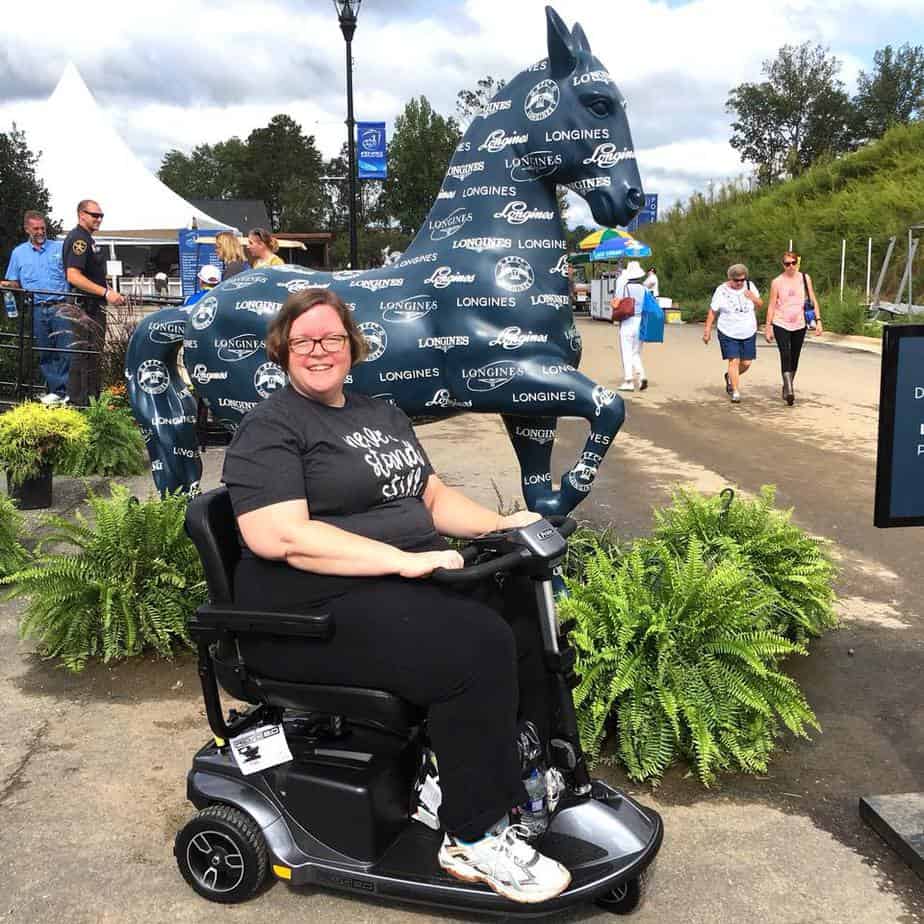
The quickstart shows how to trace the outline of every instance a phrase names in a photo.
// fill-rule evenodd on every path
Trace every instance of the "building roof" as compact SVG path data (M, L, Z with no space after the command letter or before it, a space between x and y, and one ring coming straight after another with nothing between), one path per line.
M271 229L270 220L264 202L256 199L232 199L192 198L188 201L198 209L246 234L253 228L261 228Z
M69 62L55 90L44 104L33 107L23 124L35 149L42 152L36 171L50 192L51 216L68 229L76 223L76 205L80 200L91 198L99 202L105 214L100 236L138 235L141 231L148 237L176 237L176 230L189 227L194 217L199 228L220 229L228 226L191 204L171 190L149 171L121 138L90 92L74 65Z

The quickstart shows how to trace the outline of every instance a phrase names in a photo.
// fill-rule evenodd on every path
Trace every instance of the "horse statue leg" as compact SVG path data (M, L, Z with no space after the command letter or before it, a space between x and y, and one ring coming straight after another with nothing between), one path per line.
M551 458L557 422L555 417L541 417L529 418L503 414L502 418L520 467L522 491L528 510L538 510L548 506L552 498Z
M197 493L202 470L202 466L196 438L197 409L195 400L178 373L177 356L188 323L188 312L177 308L167 308L142 319L132 336L126 358L126 380L128 395L134 416L141 428L151 461L152 473L157 489L161 494L180 490Z

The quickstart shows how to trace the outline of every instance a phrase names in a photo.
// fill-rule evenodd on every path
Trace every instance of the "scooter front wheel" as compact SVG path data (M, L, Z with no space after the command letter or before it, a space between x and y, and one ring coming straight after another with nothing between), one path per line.
M265 880L268 866L267 848L260 828L250 816L239 810L226 805L212 805L200 811L178 832L174 846L174 854L181 873L190 886L201 896L211 901L228 904L242 902L253 896Z
M641 877L636 877L626 881L615 887L607 893L596 900L596 905L601 909L617 915L626 915L634 911L640 903L642 895L642 886Z

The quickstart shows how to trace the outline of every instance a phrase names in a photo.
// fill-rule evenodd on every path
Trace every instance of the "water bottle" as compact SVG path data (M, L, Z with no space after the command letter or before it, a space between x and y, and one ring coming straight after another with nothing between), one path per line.
M3 298L5 311L8 318L13 319L18 317L18 310L16 298L10 291L4 291Z
M528 797L528 801L519 807L520 823L526 826L530 833L530 837L538 837L546 831L549 821L549 815L546 797L547 792L545 771L539 768L534 768L524 782Z

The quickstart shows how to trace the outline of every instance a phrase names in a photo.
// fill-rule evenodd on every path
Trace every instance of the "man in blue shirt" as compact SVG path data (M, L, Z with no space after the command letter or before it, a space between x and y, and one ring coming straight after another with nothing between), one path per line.
M24 216L24 230L29 239L13 250L4 280L0 284L5 287L61 293L67 290L62 259L62 242L47 240L45 217L39 212L27 211ZM54 352L54 350L71 348L71 326L64 312L65 304L63 295L36 295L34 297L33 330L33 349L39 352L39 365L47 387L47 393L39 400L48 405L66 402L70 360L70 354Z

